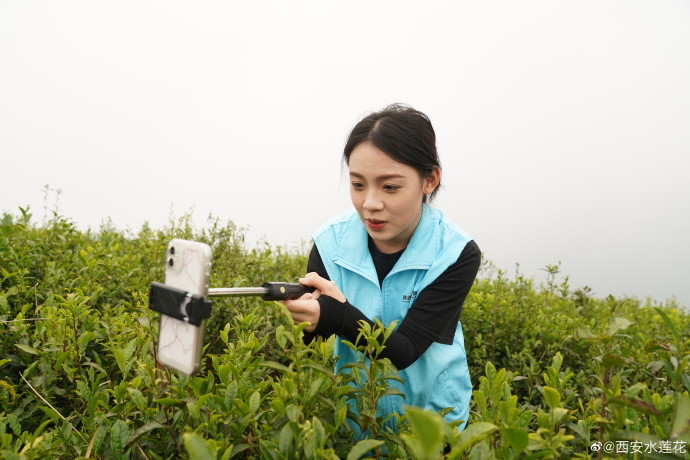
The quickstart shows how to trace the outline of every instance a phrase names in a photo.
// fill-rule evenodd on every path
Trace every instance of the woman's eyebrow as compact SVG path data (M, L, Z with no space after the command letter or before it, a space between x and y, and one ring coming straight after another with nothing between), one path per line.
M398 174L387 174L385 175L378 176L374 179L380 180L384 180L401 178L405 178L405 176ZM361 178L363 179L365 175L355 172L351 172L348 174L352 177Z

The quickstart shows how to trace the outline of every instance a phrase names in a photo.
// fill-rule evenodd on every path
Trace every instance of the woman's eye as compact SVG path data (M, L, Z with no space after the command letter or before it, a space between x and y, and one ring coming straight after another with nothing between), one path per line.
M356 189L360 189L364 187L362 183L356 182L352 182L352 187Z
M400 186L392 185L384 185L383 188L384 190L389 191L394 191L400 188Z

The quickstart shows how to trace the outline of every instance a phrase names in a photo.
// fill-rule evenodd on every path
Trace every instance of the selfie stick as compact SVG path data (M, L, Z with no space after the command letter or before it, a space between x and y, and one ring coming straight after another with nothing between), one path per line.
M153 310L189 323L196 326L200 326L203 319L210 317L212 303L201 296L191 294L187 291L169 286L162 283L152 282L149 294L149 307ZM315 288L297 283L268 282L259 287L212 288L208 290L208 296L261 296L264 301L296 299L309 292L313 292Z
M208 289L208 296L228 296L232 297L247 296L261 296L263 300L269 301L274 300L291 300L299 298L306 293L312 292L316 288L297 283L272 282L268 282L259 287L246 287L224 288L212 288Z

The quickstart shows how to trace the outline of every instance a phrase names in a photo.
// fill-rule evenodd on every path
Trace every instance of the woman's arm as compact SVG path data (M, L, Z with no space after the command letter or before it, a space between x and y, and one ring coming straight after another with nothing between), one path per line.
M380 357L388 358L400 371L416 361L431 345L434 341L451 344L463 303L471 287L479 267L480 253L476 244L472 241L465 248L456 262L421 292L396 331L389 338L385 348ZM316 274L312 274L300 281L316 287L315 295L311 298L284 302L291 311L294 319L316 318L316 324L305 330L305 342L309 342L317 335L326 338L335 333L355 344L359 333L359 321L363 320L373 326L375 323L367 318L361 311L347 301L334 283L329 283L327 272L315 246L310 254L307 270Z

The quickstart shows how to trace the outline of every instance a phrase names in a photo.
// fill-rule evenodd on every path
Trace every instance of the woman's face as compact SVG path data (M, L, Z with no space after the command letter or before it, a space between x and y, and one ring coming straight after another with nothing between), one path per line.
M417 171L412 167L398 162L369 142L364 142L355 147L350 155L349 162L350 189L352 202L377 248L384 253L393 253L406 248L421 216L423 196L433 191L440 183L440 169L435 169L429 177L422 179Z

